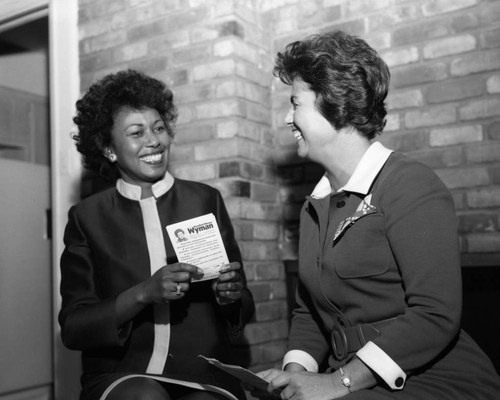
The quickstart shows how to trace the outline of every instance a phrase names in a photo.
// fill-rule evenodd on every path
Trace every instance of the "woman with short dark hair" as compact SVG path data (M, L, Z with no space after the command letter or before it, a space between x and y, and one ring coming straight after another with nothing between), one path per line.
M491 362L472 339L461 328L461 268L457 232L458 225L452 195L432 170L400 153L388 149L373 139L382 132L386 118L385 100L389 85L389 69L382 59L364 40L338 31L308 37L290 44L277 57L274 73L291 87L291 107L285 119L297 141L299 155L324 167L325 174L303 206L300 219L298 283L289 339L289 349L283 360L283 371L273 369L259 372L269 383L268 392L279 393L281 399L304 400L327 400L339 398L379 400L388 399L422 400L465 399L500 399L500 379ZM255 396L264 397L268 394L254 392Z

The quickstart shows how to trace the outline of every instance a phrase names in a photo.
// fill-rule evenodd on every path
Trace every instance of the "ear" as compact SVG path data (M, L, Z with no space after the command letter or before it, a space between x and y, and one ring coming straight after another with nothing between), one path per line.
M110 148L106 148L104 151L104 156L112 163L116 162L117 158L116 156Z

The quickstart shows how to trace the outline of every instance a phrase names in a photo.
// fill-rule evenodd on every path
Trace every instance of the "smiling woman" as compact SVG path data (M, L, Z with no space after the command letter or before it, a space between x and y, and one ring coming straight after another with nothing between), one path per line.
M135 110L123 105L116 114L111 132L112 142L105 148L105 155L111 163L116 163L121 176L126 182L140 186L144 197L152 196L151 186L165 175L168 163L168 152L172 138L167 129L166 124L156 109L146 108L139 110Z
M138 158L143 157L143 163L148 156L150 164L153 155L160 156L164 153L161 168L154 168L158 171L162 169L161 175L165 174L167 167L167 152L174 135L173 125L177 117L177 111L173 102L173 93L164 83L133 70L128 70L109 75L90 87L85 96L77 102L77 114L73 120L78 128L78 134L74 136L78 150L83 154L84 166L113 181L120 177L130 183L140 184L144 176L134 177L141 172L135 168L142 166ZM146 182L157 179L157 175L146 179Z
M64 238L65 248L61 258L61 283L62 305L59 317L63 342L68 348L82 351L83 376L81 400L148 399L244 399L245 395L237 382L218 375L198 355L212 357L234 364L231 340L240 335L254 308L252 297L247 287L239 249L234 237L233 228L220 193L216 189L201 183L176 179L168 172L168 153L174 134L173 125L177 116L172 93L164 83L138 72L129 70L109 75L94 84L77 104L77 114L74 119L79 131L74 137L78 150L82 153L85 166L117 182L115 186L87 198L70 209ZM193 283L192 277L200 278L204 271L194 265L178 262L173 246L166 232L166 226L208 214L215 216L229 261L216 278Z
M389 68L372 47L365 41L340 30L310 36L290 44L277 54L274 74L291 87L291 108L284 121L298 141L298 155L321 165L325 173L303 205L300 216L298 272L293 313L288 340L288 350L283 359L282 370L270 369L257 373L269 383L266 393L255 387L251 394L266 399L277 390L281 399L306 400L329 400L346 397L351 400L427 399L471 399L492 400L500 398L500 380L490 359L461 327L462 288L459 244L457 236L457 219L451 194L432 170L403 154L386 148L375 139L383 132L386 115L385 101L389 86Z

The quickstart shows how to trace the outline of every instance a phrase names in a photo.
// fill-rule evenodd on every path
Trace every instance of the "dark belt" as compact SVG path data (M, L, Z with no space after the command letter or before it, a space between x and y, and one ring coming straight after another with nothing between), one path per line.
M344 361L350 354L359 350L369 341L376 339L381 335L381 331L376 328L386 324L395 318L390 319L381 321L376 323L368 324L359 324L352 327L348 327L344 328L339 325L334 325L331 335L331 340L333 356L337 361Z

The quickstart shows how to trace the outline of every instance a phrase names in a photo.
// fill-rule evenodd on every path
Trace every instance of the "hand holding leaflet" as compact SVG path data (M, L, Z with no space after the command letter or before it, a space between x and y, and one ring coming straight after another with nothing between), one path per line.
M169 225L166 228L168 234L179 262L184 262L190 264L195 265L204 270L204 276L200 279L193 279L193 282L211 279L218 278L220 274L220 268L229 262L222 238L214 215L211 213Z
M237 378L243 383L254 387L259 390L263 391L267 391L268 382L261 378L251 371L239 366L235 365L224 364L217 360L213 358L209 358L202 355L198 356L204 359L208 362L216 367Z

